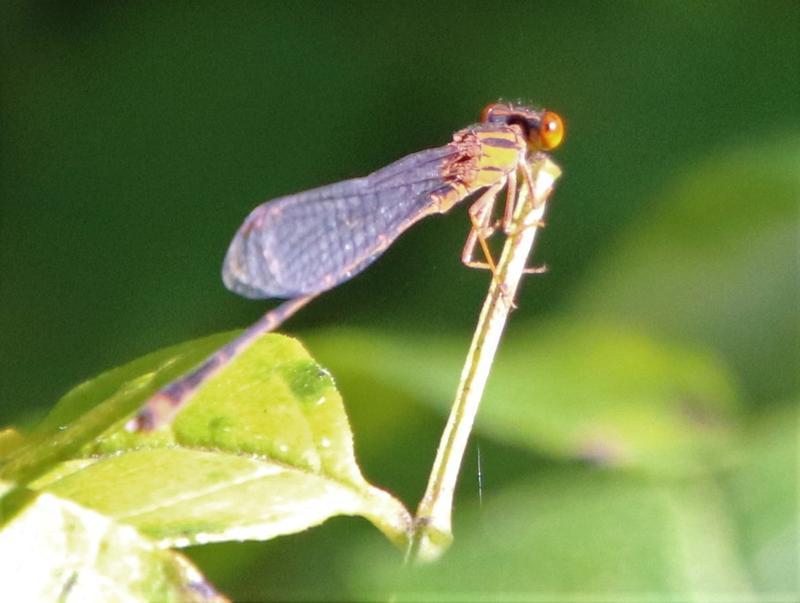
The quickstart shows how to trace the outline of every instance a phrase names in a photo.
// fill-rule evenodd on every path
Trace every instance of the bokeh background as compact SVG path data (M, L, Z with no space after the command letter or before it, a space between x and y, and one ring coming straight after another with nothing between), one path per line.
M253 322L269 305L240 299L223 289L218 271L229 240L249 210L263 200L369 172L413 151L446 143L452 132L475 121L483 105L499 98L529 100L562 113L568 126L567 142L555 155L564 170L534 257L551 272L526 279L487 395L459 490L454 548L441 564L407 575L395 572L401 557L366 521L340 517L312 531L267 542L198 547L189 552L216 585L236 599L359 598L394 592L401 598L568 600L575 597L796 599L798 590L797 443L800 349L798 246L800 195L800 6L795 2L244 3L59 2L5 2L1 14L0 150L0 424L31 425L73 384L160 347ZM469 223L463 207L415 226L363 275L327 294L286 325L335 376L348 406L360 460L369 479L417 505L487 283L487 274L462 268L458 258ZM479 447L482 487L476 486Z

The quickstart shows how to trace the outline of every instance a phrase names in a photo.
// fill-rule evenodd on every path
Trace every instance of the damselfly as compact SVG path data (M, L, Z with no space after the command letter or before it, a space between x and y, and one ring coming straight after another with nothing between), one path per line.
M564 136L563 122L555 112L506 103L494 103L484 108L480 123L456 132L449 144L409 155L365 177L348 180L265 202L250 213L232 240L223 264L223 281L230 290L249 298L282 298L286 300L187 375L171 383L149 399L132 423L132 429L152 429L169 421L200 384L264 332L272 330L316 296L357 275L378 258L400 234L425 216L446 212L475 193L477 197L468 210L472 226L461 254L464 264L494 271L495 265L486 241L500 226L508 233L517 198L518 178L522 176L522 186L533 187L528 155L557 148ZM501 221L493 220L494 203L505 187L505 207ZM475 248L480 245L484 259L475 260Z

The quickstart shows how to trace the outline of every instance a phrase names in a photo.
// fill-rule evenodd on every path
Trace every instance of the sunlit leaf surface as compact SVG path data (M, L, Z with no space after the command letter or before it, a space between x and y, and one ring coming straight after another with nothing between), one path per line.
M59 601L79 603L120 601L219 602L225 601L186 558L174 552L164 550L154 542L144 537L132 527L114 522L104 515L48 493L37 496L0 531L0 596L7 601Z
M129 433L121 426L128 414L117 417L116 426L94 443L85 446L78 458L57 466L33 484L136 527L165 546L179 546L210 541L260 539L303 530L337 514L364 515L397 544L403 544L410 520L402 504L384 492L366 483L355 461L351 434L342 402L328 373L316 364L297 341L278 335L266 335L203 386L174 424L156 433L141 434ZM104 393L110 392L109 379L102 376L98 385ZM81 388L84 395L93 395L92 381ZM70 414L69 404L61 404L59 412ZM73 393L67 399L82 403ZM130 378L130 370L122 370L125 379Z

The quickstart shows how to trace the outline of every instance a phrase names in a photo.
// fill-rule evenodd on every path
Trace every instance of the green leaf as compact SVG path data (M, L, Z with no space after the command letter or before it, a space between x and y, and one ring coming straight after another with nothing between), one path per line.
M378 599L394 592L398 600L621 600L628 599L696 601L744 600L795 601L800 593L800 552L797 481L798 469L797 441L800 406L794 404L770 413L737 438L738 455L722 472L690 479L676 479L568 466L536 466L536 470L508 488L487 487L481 504L462 496L455 520L456 544L438 565L400 572L395 560L363 542L345 570L350 573L353 592L362 598ZM497 483L488 472L488 483Z
M727 450L739 411L734 388L725 368L708 353L664 343L611 325L557 321L549 324L512 325L493 367L476 426L478 432L498 440L562 458L583 458L603 463L679 473L696 471L714 464ZM310 338L311 345L338 375L367 374L446 412L454 394L468 342L442 337L385 336L370 332L338 330Z
M343 404L329 374L314 362L298 341L279 335L264 335L201 387L171 426L152 434L127 433L120 420L116 428L83 450L83 458L65 463L33 484L136 527L163 546L182 546L212 541L252 539L261 540L306 529L338 514L363 515L400 546L404 546L411 519L401 503L364 480L355 459L352 438Z
M730 473L725 481L739 531L741 547L760 591L770 593L777 599L800 600L800 519L797 511L800 504L800 494L798 490L798 476L800 472L800 459L798 455L798 426L800 422L800 404L795 402L762 417L747 432L741 450L742 458L740 466Z
M708 601L753 596L747 570L736 553L736 533L726 513L721 491L710 480L661 483L610 472L574 469L543 473L501 491L488 492L480 509L474 506L456 515L456 545L439 563L399 571L396 563L373 546L365 546L352 558L348 569L354 592L365 598L381 598L392 592L396 600L541 601L660 599Z
M264 540L304 530L338 514L366 516L398 543L402 544L408 520L399 504L386 493L368 486L340 482L335 477L265 459L177 447L132 451L94 463L50 484L47 490L90 507L118 520L135 526L164 546L182 546L230 540Z
M69 602L104 601L225 601L186 558L179 554L164 550L129 526L119 524L98 513L48 493L41 493L0 531L0 596L9 601L62 601ZM10 484L1 484L0 489L6 490Z
M24 442L24 437L16 430L12 428L8 428L0 430L0 464L3 464L5 458L9 456L13 452L21 447Z
M798 359L800 287L797 264L800 181L800 137L791 137L715 157L685 174L650 211L609 250L591 272L589 281L576 297L577 311L590 318L623 322L650 333L703 342L721 351L759 400L776 400L794 395L798 390Z

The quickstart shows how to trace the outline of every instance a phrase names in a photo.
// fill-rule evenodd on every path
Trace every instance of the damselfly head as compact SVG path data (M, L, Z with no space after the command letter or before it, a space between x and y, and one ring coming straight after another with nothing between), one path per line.
M561 118L557 113L546 110L539 110L524 106L504 103L491 103L484 108L481 115L481 123L494 124L516 125L521 129L528 143L529 148L534 151L549 151L559 146L563 140L565 132L564 124Z

